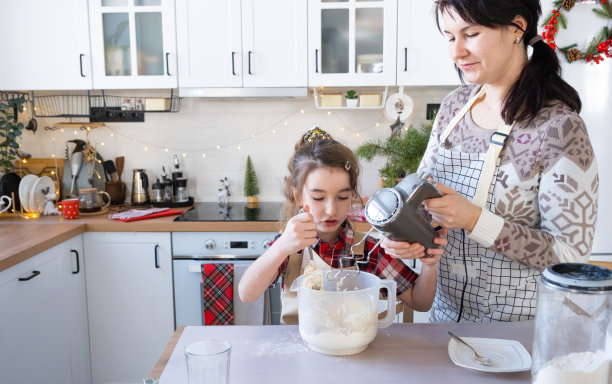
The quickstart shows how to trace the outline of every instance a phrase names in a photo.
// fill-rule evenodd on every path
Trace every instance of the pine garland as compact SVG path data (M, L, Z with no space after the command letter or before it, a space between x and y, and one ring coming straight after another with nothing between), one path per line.
M257 176L254 169L250 156L247 156L246 170L245 173L244 190L245 196L255 196L259 194L259 190Z
M373 161L374 157L379 156L387 158L387 162L384 167L379 170L380 176L386 179L385 186L393 185L395 180L416 171L427 146L434 120L432 119L421 123L416 127L412 126L388 137L385 141L381 140L376 140L367 142L358 147L355 152L357 157L369 161Z
M599 33L594 36L584 50L578 49L578 44L574 43L563 47L558 47L555 42L555 37L559 27L567 30L567 20L563 12L570 12L575 5L576 0L557 0L553 3L555 8L542 25L547 30L541 34L543 38L552 48L564 53L565 57L569 62L573 62L581 60L598 64L604 60L604 57L612 57L612 33L607 26L602 27ZM612 19L612 8L610 0L599 0L600 7L591 9L595 14L607 20Z

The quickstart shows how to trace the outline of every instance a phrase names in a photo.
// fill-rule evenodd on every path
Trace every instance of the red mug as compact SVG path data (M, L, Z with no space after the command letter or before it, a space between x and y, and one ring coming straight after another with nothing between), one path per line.
M79 200L76 198L72 199L66 199L62 201L62 212L63 216L67 219L77 219L79 215Z

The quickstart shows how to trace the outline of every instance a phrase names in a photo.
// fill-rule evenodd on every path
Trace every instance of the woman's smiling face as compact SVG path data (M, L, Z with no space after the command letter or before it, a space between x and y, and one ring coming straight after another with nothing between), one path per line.
M320 238L326 242L332 241L340 233L340 227L347 217L350 209L353 192L350 186L350 178L348 173L344 169L328 167L321 167L313 170L307 175L301 195L296 199L300 206L308 206L308 210L314 217L317 227L317 231Z
M504 81L505 76L514 76L514 65L516 61L516 48L523 49L521 44L514 44L516 37L521 37L522 33L516 35L516 28L508 26L497 28L491 28L465 21L453 9L449 9L443 13L444 27L444 32L448 40L449 54L457 66L461 69L466 80L474 84L496 84Z

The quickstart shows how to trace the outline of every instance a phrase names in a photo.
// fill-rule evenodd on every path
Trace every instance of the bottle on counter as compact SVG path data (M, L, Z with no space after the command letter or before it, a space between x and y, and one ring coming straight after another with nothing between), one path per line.
M154 184L152 184L153 197L153 201L156 202L163 202L164 200L164 185L160 183L159 177Z
M177 197L177 196L178 190L177 192L178 186L177 179L182 178L183 176L180 163L177 155L174 155L173 164L172 176L173 190L174 201L179 201Z

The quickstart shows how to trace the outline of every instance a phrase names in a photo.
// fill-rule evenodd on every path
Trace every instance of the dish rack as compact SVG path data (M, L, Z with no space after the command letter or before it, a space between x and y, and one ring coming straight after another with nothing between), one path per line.
M88 90L86 94L66 94L38 95L32 90L31 98L34 117L55 118L88 118L90 122L144 122L144 113L179 112L181 107L182 98L174 95L174 90L170 90L169 97L122 96L116 95L109 95L102 91L97 95Z

